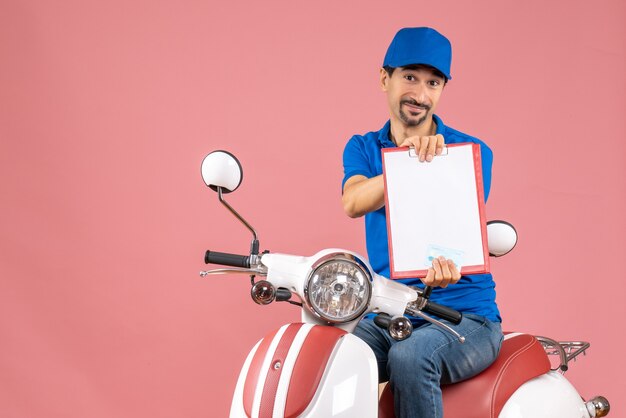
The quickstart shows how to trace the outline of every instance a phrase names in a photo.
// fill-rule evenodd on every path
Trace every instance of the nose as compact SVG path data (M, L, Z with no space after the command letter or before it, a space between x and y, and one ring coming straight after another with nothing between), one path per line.
M418 102L418 103L429 104L429 99L427 87L424 83L417 83L417 84L413 86L411 93L410 91L411 98L412 98Z

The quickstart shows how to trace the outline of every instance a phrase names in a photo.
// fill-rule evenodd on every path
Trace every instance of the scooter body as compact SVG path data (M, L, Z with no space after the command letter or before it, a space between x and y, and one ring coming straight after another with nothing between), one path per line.
M298 417L309 418L323 417L334 418L354 417L375 418L393 417L393 403L378 403L378 373L376 360L372 351L363 341L353 335L330 326L294 323L285 325L258 342L248 356L241 371L231 405L230 418ZM537 360L523 359L526 376L518 376L520 380L530 379L521 384L511 395L497 393L505 384L495 378L491 384L495 390L489 391L479 388L479 393L471 389L472 380L444 388L444 410L456 417L471 418L592 418L595 410L585 403L571 383L559 372L550 370L535 377L530 378L537 371L527 362ZM505 360L509 368L516 369L515 357L521 355L519 349ZM461 385L462 396L448 396ZM500 368L495 373L502 375L511 372ZM504 405L500 405L502 396L508 396ZM546 354L544 369L548 363Z
M383 391L379 402L377 361L369 346L351 333L365 314L376 314L374 322L387 330L394 339L401 340L411 335L412 325L405 315L422 318L455 336L462 345L464 337L431 314L455 324L461 321L462 313L430 301L430 288L412 288L377 275L366 260L353 252L337 249L326 249L310 257L260 252L256 231L223 199L223 194L233 191L241 184L241 165L231 153L216 151L206 156L202 165L202 175L206 185L217 191L220 202L253 233L249 256L208 251L205 256L206 264L220 264L230 267L201 272L202 277L212 274L246 274L252 278L251 297L257 304L265 305L278 300L301 306L301 322L287 324L268 334L256 344L247 357L238 379L231 405L230 418L279 418L283 417L330 418L393 418L393 400L389 386ZM507 334L495 364L470 380L442 388L446 415L462 418L587 418L607 416L610 408L605 398L599 396L586 403L561 373L550 369L548 354L560 355L560 372L566 372L568 361L587 350L590 344L581 342L557 342L545 337L535 337L525 334ZM493 225L487 224L490 255L503 256L515 246L517 235L511 224L496 220Z
M230 418L297 417L393 417L393 406L378 405L378 371L375 356L367 344L350 333L365 313L384 309L397 315L416 297L406 286L373 274L372 278L373 288L369 310L349 323L331 324L323 321L307 309L302 309L302 322L288 324L265 336L250 352L241 371L231 406ZM510 347L517 338L526 337L517 347L503 350L502 357L487 371L474 379L444 388L444 408L448 411L463 411L463 417L538 418L594 418L593 412L563 375L551 369L546 351L536 338L525 334L513 333L505 337L505 346ZM309 275L315 262L332 254L355 254L344 250L326 249L310 257L275 254L262 255L262 262L267 268L267 282L300 295L305 295L302 277ZM483 379L489 387L470 388L474 381ZM447 396L451 392L458 392L457 387L463 387L461 396ZM470 413L473 404L476 410ZM516 385L513 391L509 385Z

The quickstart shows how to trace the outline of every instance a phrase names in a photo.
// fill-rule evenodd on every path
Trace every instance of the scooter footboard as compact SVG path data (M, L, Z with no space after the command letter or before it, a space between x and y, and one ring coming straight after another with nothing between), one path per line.
M230 418L315 417L377 417L377 367L375 357L367 345L357 337L332 327L298 323L288 324L269 334L254 347L248 356L239 377L231 406Z

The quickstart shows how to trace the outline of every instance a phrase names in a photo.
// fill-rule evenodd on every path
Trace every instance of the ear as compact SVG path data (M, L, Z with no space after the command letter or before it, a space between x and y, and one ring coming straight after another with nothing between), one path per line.
M389 76L387 72L384 68L380 68L380 78L381 90L386 92L388 88Z

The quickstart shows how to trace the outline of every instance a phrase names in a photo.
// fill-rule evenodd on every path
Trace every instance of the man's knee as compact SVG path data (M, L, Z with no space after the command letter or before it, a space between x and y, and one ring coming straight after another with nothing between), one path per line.
M409 341L396 344L390 349L388 355L388 368L391 374L405 374L414 375L426 373L431 373L436 371L436 366L432 360L430 353L425 350L421 350Z

